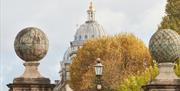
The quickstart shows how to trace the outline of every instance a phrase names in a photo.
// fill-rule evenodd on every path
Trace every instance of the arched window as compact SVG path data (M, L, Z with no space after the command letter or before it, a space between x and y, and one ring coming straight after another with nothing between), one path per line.
M81 34L79 37L79 40L81 40Z
M75 36L75 40L77 40L77 36Z
M87 37L89 36L85 35L85 39L89 38Z

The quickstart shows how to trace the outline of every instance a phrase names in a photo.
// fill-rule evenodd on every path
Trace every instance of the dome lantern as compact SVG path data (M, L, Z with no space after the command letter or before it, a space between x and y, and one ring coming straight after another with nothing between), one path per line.
M87 39L95 38L99 37L106 36L106 34L103 28L95 19L95 11L92 1L90 1L89 7L87 11L88 15L88 19L84 24L80 25L80 26L77 30L74 37L74 41L73 41L70 43L72 47L82 46L84 41L89 40Z
M90 1L89 7L87 11L88 15L88 21L85 22L90 22L95 21L95 9L94 9L92 1Z

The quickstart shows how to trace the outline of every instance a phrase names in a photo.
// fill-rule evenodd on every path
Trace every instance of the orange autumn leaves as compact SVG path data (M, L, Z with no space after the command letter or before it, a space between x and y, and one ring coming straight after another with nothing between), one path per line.
M94 91L95 87L95 77L94 66L96 62L96 58L101 58L101 62L104 66L103 75L102 80L103 78L103 87L104 91L115 91L124 78L131 74L135 74L139 71L143 71L145 68L145 66L148 66L151 62L151 57L147 47L144 44L144 43L132 34L123 33L112 37L105 37L89 40L84 44L84 46L77 51L77 56L73 58L73 62L70 68L70 76L71 80L70 81L70 85L74 91ZM143 64L148 64L146 65Z

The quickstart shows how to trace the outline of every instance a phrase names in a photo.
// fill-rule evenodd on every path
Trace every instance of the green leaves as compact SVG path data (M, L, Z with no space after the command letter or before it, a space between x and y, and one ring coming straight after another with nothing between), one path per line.
M180 0L168 0L167 2L166 9L166 13L167 15L163 17L163 21L162 21L160 26L159 29L171 29L175 31L180 34Z
M144 72L139 73L139 72L136 74L128 76L120 85L118 88L118 91L140 91L142 88L141 87L146 84L147 84L147 82L153 79L157 76L158 72L158 67L156 63L153 65L155 66L151 66L147 68L146 69Z
M174 68L176 75L180 77L180 58L178 58L177 61L176 65L175 66L175 70Z

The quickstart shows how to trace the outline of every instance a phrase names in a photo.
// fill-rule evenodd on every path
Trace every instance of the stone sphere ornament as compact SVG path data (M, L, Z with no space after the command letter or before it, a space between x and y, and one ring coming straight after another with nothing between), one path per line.
M26 62L33 62L41 60L47 53L49 45L49 41L48 41L47 37L44 32L37 28L33 27L29 27L27 28L26 28L20 31L16 37L14 44L15 51L18 56L23 60Z
M165 29L157 31L152 37L151 37L149 45L150 52L153 58L159 63L171 62L171 63L175 62L176 59L180 57L180 36L174 31L170 29Z

